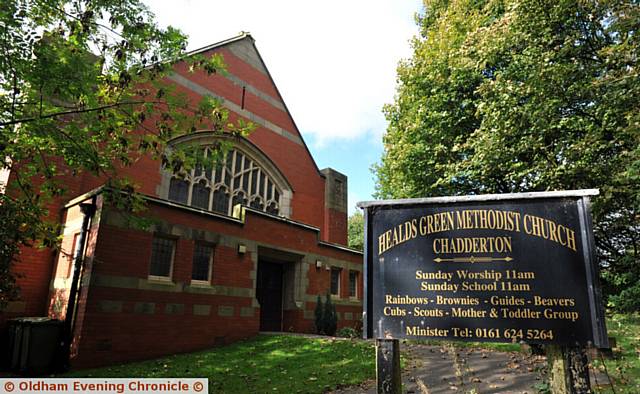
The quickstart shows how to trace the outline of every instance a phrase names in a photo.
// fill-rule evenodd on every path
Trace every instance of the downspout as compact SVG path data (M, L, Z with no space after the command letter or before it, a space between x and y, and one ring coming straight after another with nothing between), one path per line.
M84 253L86 245L89 223L96 210L95 196L91 203L84 203L80 204L80 209L84 216L81 229L76 247L74 259L74 267L73 274L64 323L62 349L62 360L66 370L70 364L70 354L71 344L73 340L73 334L75 323L75 319L78 291L78 286L84 261Z

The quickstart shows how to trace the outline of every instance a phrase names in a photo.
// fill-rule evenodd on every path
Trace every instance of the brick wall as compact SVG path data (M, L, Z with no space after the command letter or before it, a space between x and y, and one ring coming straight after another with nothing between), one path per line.
M314 257L302 263L309 266L305 279L309 280L306 292L300 299L301 307L284 311L283 330L315 333L313 314L316 294L325 295L329 288L330 272L323 266L317 269L314 262L321 259L326 264L343 266L340 295L335 301L340 318L339 327L360 327L362 275L358 276L358 299L349 299L348 267L362 271L362 255L319 243L318 230L247 210L244 222L212 215L205 215L167 204L150 202L146 215L162 221L147 230L126 228L117 211L103 210L90 269L91 277L82 290L86 296L78 310L83 316L81 328L76 331L74 367L88 367L149 358L226 344L258 334L260 322L260 308L255 297L255 280L260 247L281 249L290 254ZM153 234L175 237L175 252L171 278L167 281L155 281L149 278ZM212 277L208 285L191 283L192 263L194 246L200 237L214 245ZM247 246L247 253L238 253L239 242Z

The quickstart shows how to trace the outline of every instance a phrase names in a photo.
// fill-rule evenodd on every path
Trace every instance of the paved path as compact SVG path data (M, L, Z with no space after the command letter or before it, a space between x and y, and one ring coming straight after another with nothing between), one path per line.
M533 394L539 392L532 386L543 381L539 372L545 365L545 358L538 356L528 356L524 354L493 351L474 348L455 348L450 345L440 346L432 346L416 344L401 344L401 352L408 361L403 374L403 384L406 392L419 394L466 393L486 394L495 393L524 393ZM364 394L375 393L375 380L356 387L348 387L334 392L334 394Z

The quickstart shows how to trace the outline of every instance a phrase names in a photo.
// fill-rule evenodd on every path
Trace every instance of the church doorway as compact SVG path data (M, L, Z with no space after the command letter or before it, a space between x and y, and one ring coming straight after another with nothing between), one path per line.
M256 288L256 296L257 300L260 305L260 331L282 331L283 315L284 271L284 264L276 262L272 262L263 260L259 260L258 265Z

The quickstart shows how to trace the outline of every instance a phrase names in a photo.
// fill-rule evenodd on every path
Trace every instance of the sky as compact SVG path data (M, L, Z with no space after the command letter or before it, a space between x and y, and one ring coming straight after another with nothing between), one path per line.
M289 0L251 0L235 1L185 0L179 1L145 0L161 26L173 25L189 36L189 49L195 49L235 36L242 31L251 33L258 49L319 168L330 167L347 175L349 192L349 214L354 213L356 202L373 199L375 181L370 169L373 164L379 161L383 150L382 136L386 128L386 123L382 110L384 104L393 102L396 83L396 68L400 59L411 57L410 40L418 31L413 15L421 9L421 0L335 0L313 1Z

